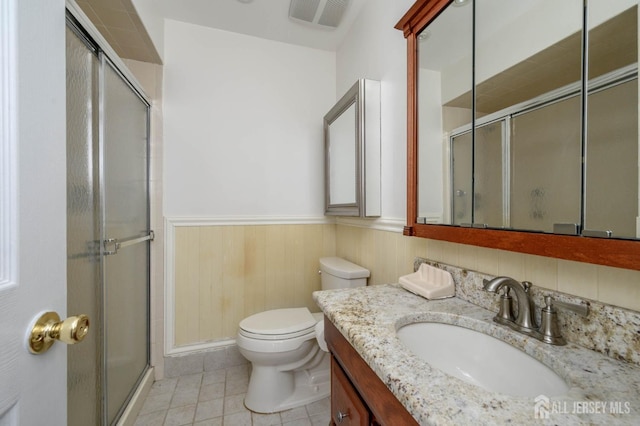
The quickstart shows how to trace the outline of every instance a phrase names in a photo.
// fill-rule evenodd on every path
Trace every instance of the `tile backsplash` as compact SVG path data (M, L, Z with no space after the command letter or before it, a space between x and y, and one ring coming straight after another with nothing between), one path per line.
M558 318L561 332L567 341L604 354L612 358L640 365L640 312L626 309L596 301L536 286L534 281L530 291L536 306L536 316L539 322L540 314L540 308L544 306L543 297L550 294L555 300L577 304L589 304L589 314L586 318L574 313L558 309ZM451 273L455 281L457 297L492 311L499 312L499 295L483 291L483 279L493 279L496 276L423 258L416 257L414 261L414 272L423 263L446 270Z

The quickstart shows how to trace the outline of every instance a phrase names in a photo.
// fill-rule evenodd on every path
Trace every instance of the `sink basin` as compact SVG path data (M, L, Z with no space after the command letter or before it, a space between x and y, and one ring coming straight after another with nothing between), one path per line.
M514 347L489 335L462 327L440 323L423 322L410 324L399 328L397 334L402 343L416 355L434 367L452 376L490 391L515 396L560 396L570 388L555 372L534 358Z

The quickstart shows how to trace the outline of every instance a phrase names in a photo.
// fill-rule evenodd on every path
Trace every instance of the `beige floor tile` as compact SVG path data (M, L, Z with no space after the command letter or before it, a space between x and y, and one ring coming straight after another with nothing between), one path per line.
M310 417L310 418L312 426L327 426L329 423L331 419L331 415L329 414L316 414L311 416Z
M205 420L220 417L222 417L223 413L223 408L224 402L223 398L220 398L209 401L199 402L197 405L195 417L195 421Z
M202 385L208 385L216 383L224 383L226 378L226 370L222 369L220 370L216 370L203 373L202 381Z
M223 425L244 426L252 426L251 413L247 411L248 412L237 413L229 415L225 415L223 421Z
M147 414L142 414L138 416L133 426L153 426L162 425L166 416L168 410L163 410L161 411L157 411Z
M164 379L154 382L151 389L149 393L150 396L164 394L169 393L173 393L175 389L178 379L176 378L172 378L168 379Z
M280 414L278 413L264 414L256 413L252 413L252 418L253 426L278 426L282 424Z
M327 426L330 418L330 401L328 397L316 402L279 413L267 414L253 413L243 405L250 374L250 364L221 369L155 381L134 426L224 426L280 426L284 425L295 426Z
M242 412L248 412L244 405L244 394L238 394L240 395L226 396L224 399L224 411L225 417L230 414Z
M204 383L200 389L200 392L198 400L201 401L207 401L224 397L225 393L225 386L224 382L221 383L216 383L208 385L204 385Z
M308 415L305 407L298 407L293 409L287 410L280 413L283 423L290 422L296 420L308 418Z
M289 422L285 422L281 425L286 426L312 426L312 424L309 418L307 418L309 417L305 418L294 420Z
M175 426L190 425L193 423L196 406L194 405L189 405L170 409L167 414L164 424L164 426Z
M318 414L325 414L330 417L331 406L329 397L323 399L306 405L306 409L309 416L312 416Z
M197 422L196 422L192 425L196 426L222 426L223 424L223 418L221 417L217 417L219 418L210 419Z
M235 379L231 380L227 379L224 394L225 392L225 396L230 396L234 395L243 394L247 392L248 386L248 381L242 378L238 378L240 379Z
M176 390L171 401L170 407L172 408L189 405L195 405L198 401L200 389L198 388L188 388L183 390L179 389Z
M164 394L156 395L152 395L148 396L141 409L140 414L146 414L157 411L168 410L170 406L170 402L173 394L171 393L166 393Z

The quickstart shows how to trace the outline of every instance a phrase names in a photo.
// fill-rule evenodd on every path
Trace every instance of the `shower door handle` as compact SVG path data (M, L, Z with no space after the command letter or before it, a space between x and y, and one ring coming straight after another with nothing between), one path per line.
M154 231L150 230L148 235L140 237L136 237L122 240L113 238L111 239L107 239L103 241L105 255L113 255L117 254L119 249L136 244L141 242L148 241L153 241L155 237Z
M72 316L62 321L56 312L46 312L37 319L31 329L29 336L29 349L32 354L41 354L47 351L53 344L57 340L69 344L75 344L84 340L89 330L89 319L87 315L81 314L76 316Z

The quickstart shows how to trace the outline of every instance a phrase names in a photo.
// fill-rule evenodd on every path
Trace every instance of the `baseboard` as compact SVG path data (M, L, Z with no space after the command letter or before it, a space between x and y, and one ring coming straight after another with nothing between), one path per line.
M164 360L165 370L165 377L167 378L200 373L207 371L212 371L242 365L248 362L240 353L236 344L229 344L229 345L198 351L182 353L170 356L165 356Z

